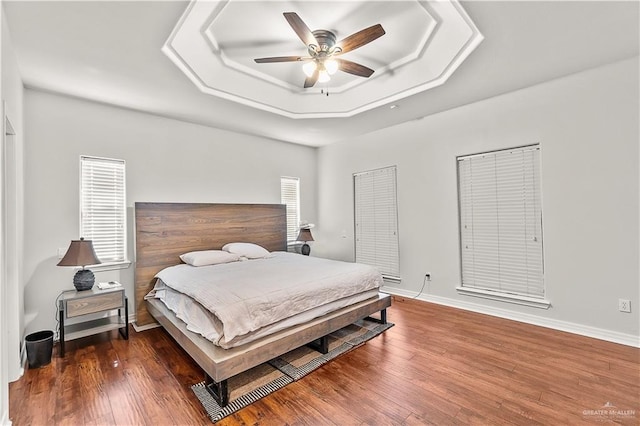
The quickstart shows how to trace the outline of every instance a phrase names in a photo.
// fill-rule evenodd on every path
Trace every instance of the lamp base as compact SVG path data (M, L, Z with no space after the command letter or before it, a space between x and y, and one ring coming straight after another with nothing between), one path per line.
M95 277L92 271L88 269L80 269L74 276L73 282L75 287L77 291L83 291L92 289L95 282Z
M301 254L308 256L310 253L310 246L306 243L301 246Z

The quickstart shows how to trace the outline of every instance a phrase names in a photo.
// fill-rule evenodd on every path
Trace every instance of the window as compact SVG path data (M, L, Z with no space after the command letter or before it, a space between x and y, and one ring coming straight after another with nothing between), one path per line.
M396 185L396 166L383 168L354 174L355 249L357 262L376 266L384 277L400 280L399 265L398 231Z
M111 264L127 262L126 243L126 211L125 188L125 161L119 160L81 156L80 181L80 236L92 240L98 258L105 264Z
M458 289L462 293L502 300L507 300L532 306L548 307L549 303L544 300L542 225L542 217L540 187L540 145L529 146L474 155L458 157L460 239L462 284Z
M291 177L281 177L281 204L286 204L287 234L287 239L289 246L296 242L299 230L300 218L299 184L299 178Z

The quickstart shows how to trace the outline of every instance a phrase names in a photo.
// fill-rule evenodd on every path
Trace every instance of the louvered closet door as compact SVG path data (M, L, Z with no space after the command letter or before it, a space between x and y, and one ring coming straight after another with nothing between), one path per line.
M354 174L355 234L356 262L372 265L377 267L384 277L400 279L398 240L397 202L396 189L396 166Z

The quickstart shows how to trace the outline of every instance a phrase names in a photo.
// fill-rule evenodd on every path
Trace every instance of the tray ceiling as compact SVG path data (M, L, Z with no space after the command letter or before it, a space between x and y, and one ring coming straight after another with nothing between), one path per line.
M205 93L194 84L195 72L189 77L162 51L196 3L185 1L3 1L3 58L14 54L26 88L72 97L268 139L315 146L347 141L368 133L621 60L639 57L639 2L621 1L442 1L312 1L232 0L227 3L210 2L219 8L205 15L212 20L194 37L199 45L210 48L201 61L212 61L223 74L203 75L217 93L217 97ZM281 14L286 11L297 12L310 28L336 31L339 39L378 22L383 25L388 34L343 56L377 70L368 81L349 75L335 75L329 87L330 96L320 95L321 85L306 91L301 88L304 78L299 63L253 64L253 58L303 53L305 48ZM458 58L439 81L435 74L405 85L408 74L434 66L419 61L426 58L445 27L439 7L457 8L458 20L465 20L470 32L478 34L467 39L478 46L459 47ZM425 144L434 142L425 134ZM177 63L188 68L186 60ZM445 62L438 69L446 70Z
M469 54L478 46L483 37L457 1L428 2L424 1L381 2L265 2L259 3L234 0L219 2L191 1L162 50L202 92L291 118L325 118L348 117L401 99L443 84ZM368 66L376 71L369 79L341 72L334 74L329 82L316 84L313 88L302 88L304 77L300 62L258 64L252 59L267 56L306 56L306 48L283 17L282 12L296 12L312 30L325 29L334 32L338 40L369 26L380 23L387 33L382 37L340 57Z

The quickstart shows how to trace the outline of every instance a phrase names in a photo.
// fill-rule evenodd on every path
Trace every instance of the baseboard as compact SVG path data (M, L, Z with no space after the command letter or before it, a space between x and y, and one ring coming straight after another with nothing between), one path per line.
M13 366L9 366L8 371L8 383L14 382L20 379L24 374L27 364L26 343L24 339L22 341L19 357L18 364L15 368Z
M135 322L131 322L131 324L136 332L140 332L151 329L156 328L162 326L158 323L156 323L141 325L136 325L138 324L134 321Z
M26 369L27 363L26 341L23 338L22 342L20 356L20 368L19 370L18 379L22 377L23 376Z
M156 328L161 326L158 322L154 323L142 325L138 325L136 321L137 318L135 314L131 314L133 315L129 315L129 322L132 326L136 332L140 332Z
M636 336L632 335L570 322L541 317L539 316L502 309L459 300L432 295L413 292L402 289L384 286L381 290L390 294L438 304L512 320L548 328L625 345L640 348L640 336Z
M3 412L1 417L0 418L0 425L5 426L10 426L12 423L10 419L9 420L8 406Z

